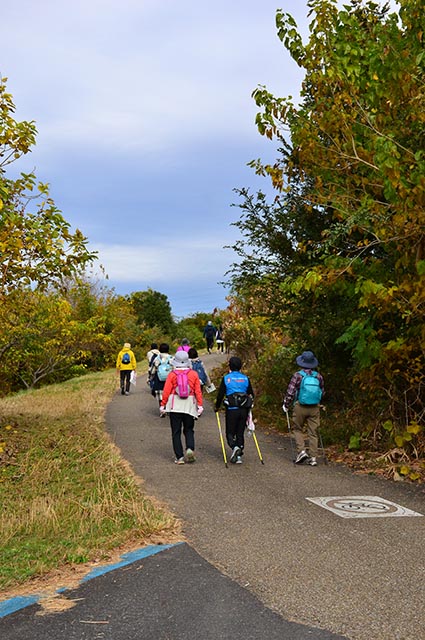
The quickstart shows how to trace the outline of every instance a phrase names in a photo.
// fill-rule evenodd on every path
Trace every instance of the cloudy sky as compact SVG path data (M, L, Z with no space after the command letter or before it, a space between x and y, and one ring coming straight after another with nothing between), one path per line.
M238 231L230 225L238 218L234 188L268 189L268 182L255 176L246 163L257 157L272 161L276 156L274 144L259 136L254 123L256 108L250 93L261 84L277 95L297 97L303 75L276 36L275 11L279 7L294 15L303 34L307 34L307 0L215 0L214 4L196 0L52 0L3 0L1 10L0 74L8 79L8 89L15 99L17 119L35 120L38 130L37 145L33 152L14 166L15 172L35 169L38 179L50 183L52 197L74 229L78 226L89 239L90 247L99 251L99 258L109 277L108 285L121 294L152 288L166 294L176 317L225 307L227 291L219 283L236 256L223 246L234 242Z

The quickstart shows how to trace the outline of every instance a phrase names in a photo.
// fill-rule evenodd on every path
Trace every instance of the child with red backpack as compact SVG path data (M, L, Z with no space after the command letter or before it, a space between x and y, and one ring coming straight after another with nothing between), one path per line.
M300 369L292 376L285 395L282 408L284 412L288 413L290 407L294 402L292 420L293 431L297 450L297 455L294 462L300 464L305 462L312 466L317 466L318 438L318 431L320 424L320 403L324 393L324 381L322 375L315 370L318 366L318 360L312 351L306 351L296 358L296 362ZM305 424L307 428L307 434L309 443L308 454L306 450L303 429Z
M175 455L175 463L181 465L186 461L190 463L195 461L195 454L194 426L195 420L203 413L203 400L200 382L198 374L190 368L190 363L187 351L178 351L171 362L173 370L167 377L161 398L160 412L164 415L169 413L172 436L172 442ZM183 431L185 439L186 451L184 456L181 436Z

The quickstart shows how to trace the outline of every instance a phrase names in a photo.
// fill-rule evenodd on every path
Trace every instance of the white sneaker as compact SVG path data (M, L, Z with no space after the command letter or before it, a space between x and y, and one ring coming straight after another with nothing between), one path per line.
M295 460L295 464L300 464L302 463L309 457L306 451L302 450L297 456Z
M231 464L232 463L236 463L237 457L240 456L241 452L241 450L239 447L235 446L233 449L230 459Z
M237 456L236 459L236 464L242 464L243 462L242 458L241 456Z
M317 462L316 457L311 457L307 460L307 464L311 466L317 466Z
M186 455L187 461L188 463L192 463L195 462L196 459L194 453L191 449L188 448L186 451Z
M180 458L175 460L175 464L181 465L185 464L184 456Z

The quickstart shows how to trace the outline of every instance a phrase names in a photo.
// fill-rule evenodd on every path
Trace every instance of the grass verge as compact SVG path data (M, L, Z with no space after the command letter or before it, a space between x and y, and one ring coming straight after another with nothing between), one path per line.
M112 551L119 547L142 546L150 542L168 542L176 539L179 533L179 524L171 514L142 493L139 482L104 431L104 416L106 407L116 389L116 375L110 371L88 375L62 383L0 399L0 500L2 507L0 518L0 591L8 590L45 575L54 570L89 562L109 560Z

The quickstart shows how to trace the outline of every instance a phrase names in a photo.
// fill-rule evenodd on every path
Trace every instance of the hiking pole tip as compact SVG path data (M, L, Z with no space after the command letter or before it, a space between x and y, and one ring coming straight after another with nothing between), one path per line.
M225 462L225 467L228 468L226 452L225 453L225 448L224 441L222 433L220 420L218 411L215 411L216 415L219 432L221 445L222 449L224 464Z

